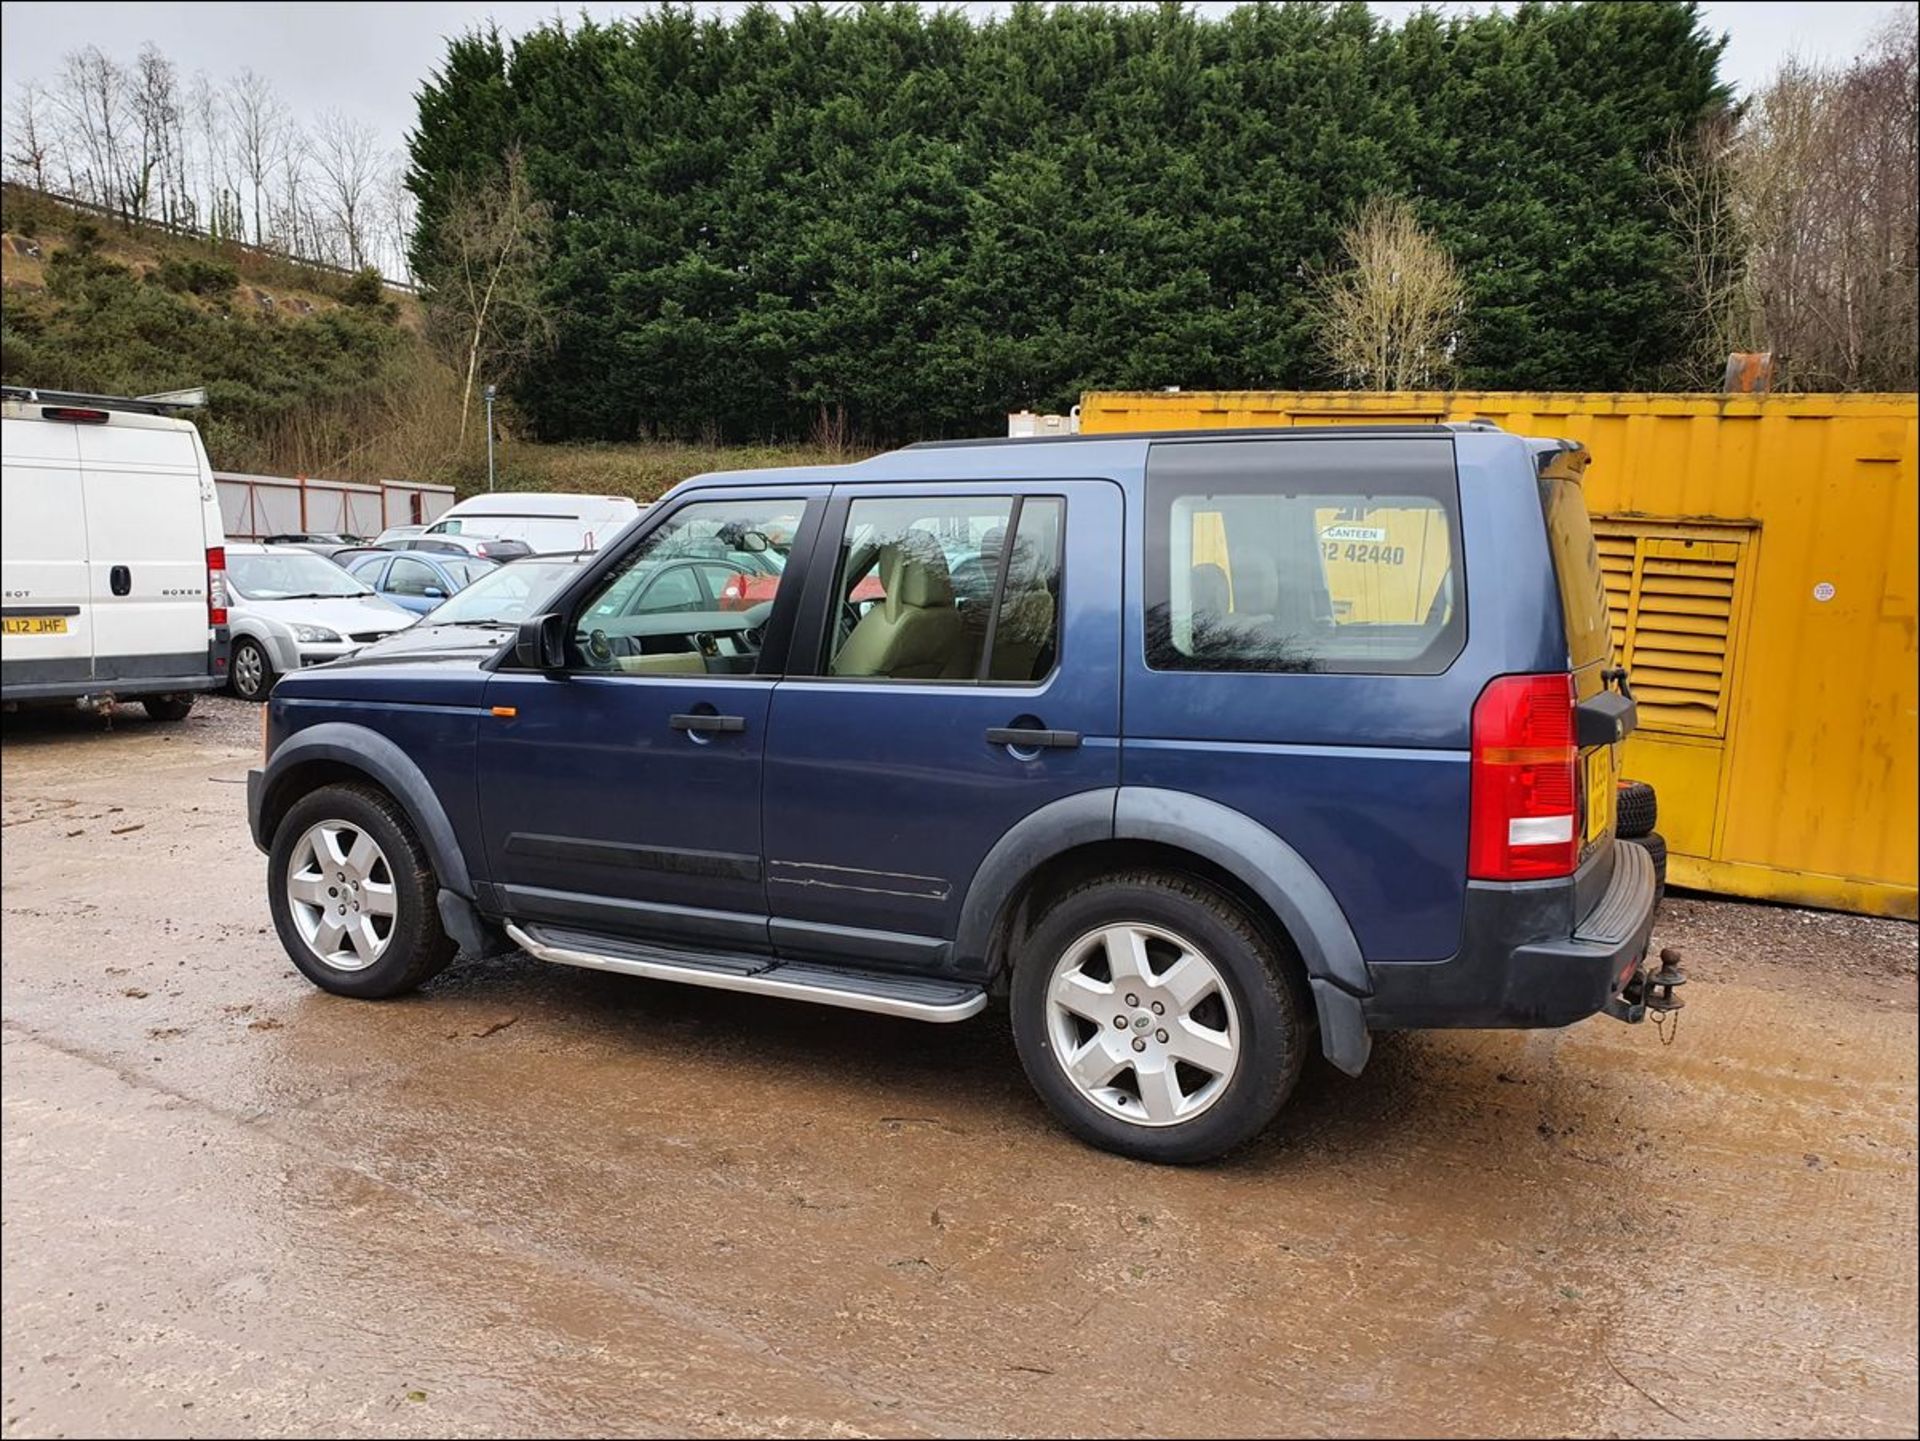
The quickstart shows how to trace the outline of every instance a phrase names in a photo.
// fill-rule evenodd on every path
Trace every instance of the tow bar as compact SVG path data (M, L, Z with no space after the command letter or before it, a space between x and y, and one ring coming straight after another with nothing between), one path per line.
M1687 981L1680 952L1674 948L1665 948L1660 953L1660 968L1649 975L1643 964L1606 1006L1607 1013L1629 1023L1640 1023L1650 1011L1658 1021L1683 1008L1686 1002L1674 992Z

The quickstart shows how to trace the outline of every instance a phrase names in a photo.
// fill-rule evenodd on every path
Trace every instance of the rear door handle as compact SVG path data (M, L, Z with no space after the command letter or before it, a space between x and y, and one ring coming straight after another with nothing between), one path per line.
M124 565L111 566L109 578L111 593L116 596L125 596L130 594L132 585L130 568Z
M737 715L697 714L675 714L670 717L670 726L676 730L705 733L739 733L745 731L745 718Z
M1078 748L1081 743L1081 734L1075 731L1019 727L994 727L986 730L986 739L989 745L1006 745L1021 749L1058 748Z

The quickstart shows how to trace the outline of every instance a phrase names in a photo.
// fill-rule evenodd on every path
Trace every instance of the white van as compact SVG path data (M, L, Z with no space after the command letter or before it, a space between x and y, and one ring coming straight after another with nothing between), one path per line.
M425 534L473 535L522 540L537 553L592 551L605 544L641 513L642 507L626 497L549 493L496 492L473 497L455 504L425 529Z
M6 387L0 397L0 697L6 707L52 702L94 705L139 698L156 720L184 719L196 694L224 685L228 660L223 522L209 461L194 424L168 413L184 407L180 401L89 396Z

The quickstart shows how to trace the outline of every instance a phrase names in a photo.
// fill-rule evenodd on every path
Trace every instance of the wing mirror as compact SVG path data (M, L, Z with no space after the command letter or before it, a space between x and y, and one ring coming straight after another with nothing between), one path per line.
M515 660L526 668L550 672L563 671L566 666L566 637L564 617L559 613L547 613L524 619L519 625L515 648Z
M427 598L433 598L444 599L445 593L440 587L429 586L423 588L422 595Z

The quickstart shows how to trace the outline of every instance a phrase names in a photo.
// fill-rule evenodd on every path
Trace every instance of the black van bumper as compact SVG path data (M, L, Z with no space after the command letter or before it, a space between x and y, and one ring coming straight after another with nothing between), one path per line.
M1644 847L1616 842L1576 877L1558 881L1509 884L1473 882L1468 887L1461 949L1444 961L1371 963L1374 992L1362 1005L1370 1029L1561 1027L1602 1011L1636 1021L1643 1012L1622 996L1637 996L1655 912L1656 880L1652 862ZM1587 908L1579 905L1604 883L1604 888Z

